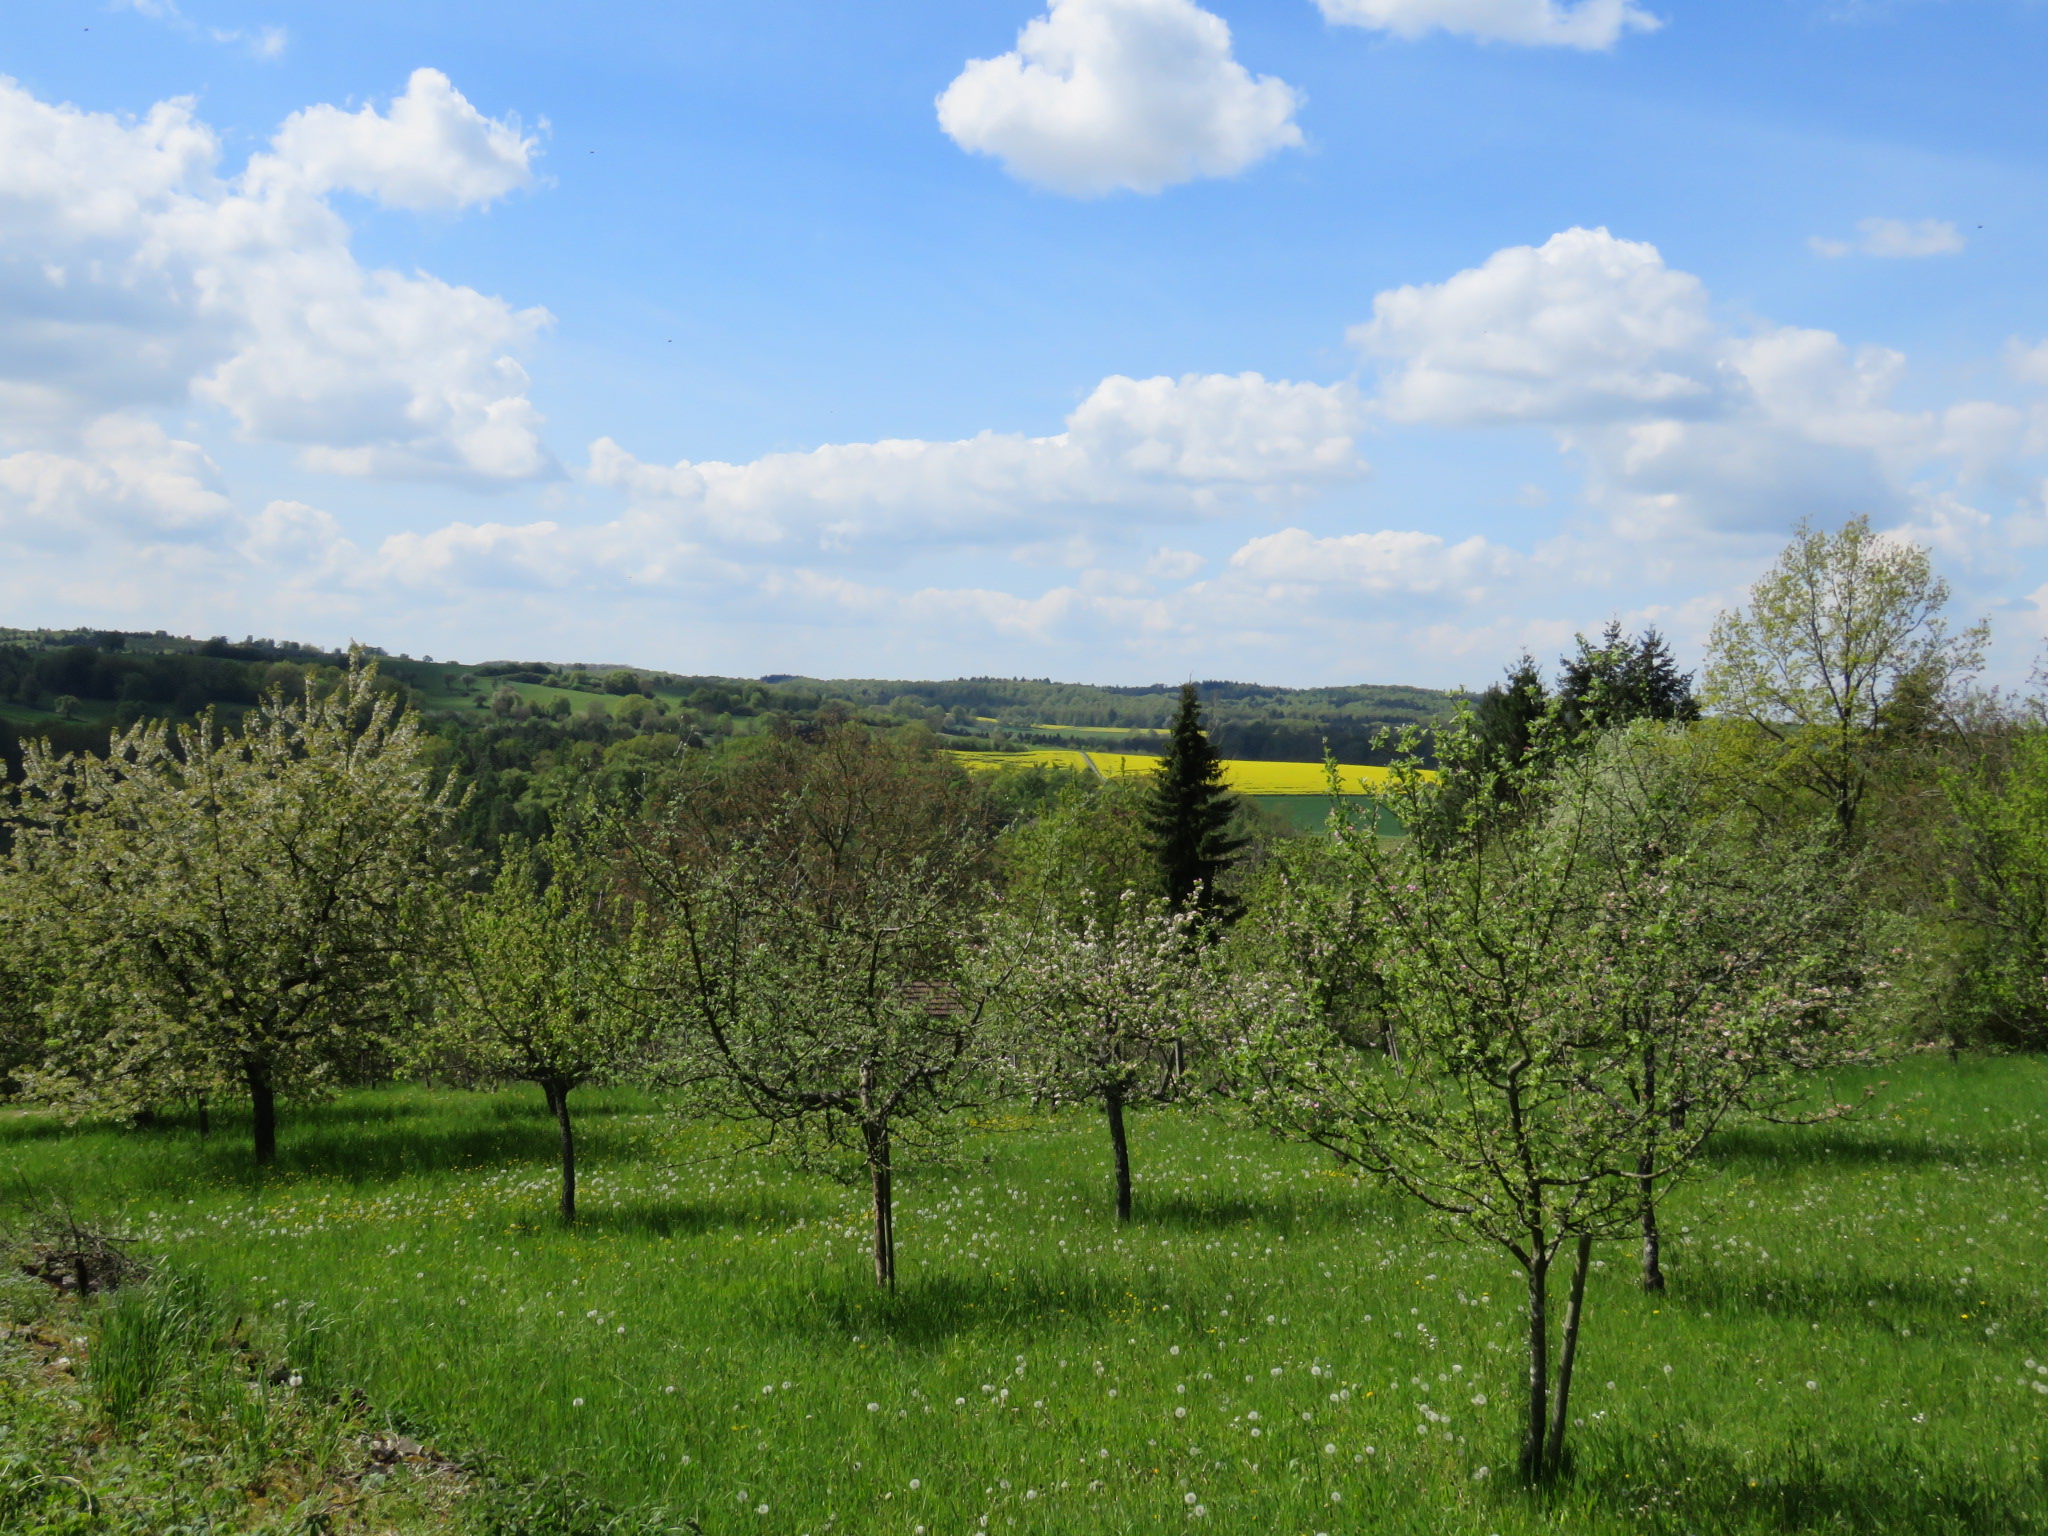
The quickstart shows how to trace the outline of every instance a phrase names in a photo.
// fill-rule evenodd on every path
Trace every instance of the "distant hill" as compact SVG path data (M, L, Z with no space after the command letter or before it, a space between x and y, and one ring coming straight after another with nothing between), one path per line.
M999 750L1070 746L1137 751L1151 750L1173 713L1179 684L1107 687L1032 679L982 677L937 681L690 675L610 664L507 660L465 663L370 650L390 684L447 733L546 722L575 722L582 733L665 732L705 742L789 725L858 718L879 726L924 725L955 749ZM191 638L156 632L0 629L0 751L12 759L18 734L40 735L67 749L103 747L109 730L145 718L190 718L208 707L234 717L274 686L296 687L310 672L346 666L346 653L267 639ZM1296 690L1230 681L1200 682L1215 745L1224 757L1271 761L1316 761L1328 746L1342 762L1383 762L1371 743L1383 728L1428 725L1451 712L1455 694L1386 684Z

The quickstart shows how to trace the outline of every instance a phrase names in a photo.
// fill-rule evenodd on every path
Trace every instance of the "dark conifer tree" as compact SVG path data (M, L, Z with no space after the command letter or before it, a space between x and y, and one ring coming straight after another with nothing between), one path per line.
M1474 726L1485 745L1486 764L1492 771L1502 771L1519 762L1528 753L1536 723L1544 717L1551 704L1550 696L1534 658L1526 652L1509 668L1502 682L1489 686L1473 705Z
M1146 820L1158 864L1163 892L1175 912L1193 907L1224 922L1235 916L1235 903L1217 889L1219 880L1248 840L1230 835L1229 827L1236 810L1235 798L1223 783L1222 764L1202 727L1200 698L1193 683L1183 684L1170 743L1159 767Z
M1564 726L1574 737L1600 731L1635 720L1694 721L1701 714L1692 690L1692 674L1680 672L1665 639L1653 626L1634 639L1624 637L1619 620L1609 621L1597 646L1578 635L1576 656L1562 658L1559 695Z
M1467 733L1455 742L1447 742L1438 767L1443 776L1443 794L1435 800L1427 816L1406 829L1429 846L1447 846L1466 833L1512 815L1520 800L1514 789L1517 768L1530 751L1542 723L1555 706L1534 659L1526 651L1501 679L1472 700L1452 729Z

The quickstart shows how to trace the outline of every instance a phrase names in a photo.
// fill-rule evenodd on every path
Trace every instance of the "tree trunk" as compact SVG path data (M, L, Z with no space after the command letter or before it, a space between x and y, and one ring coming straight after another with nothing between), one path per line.
M251 1065L246 1073L252 1100L253 1121L254 1159L260 1166L274 1163L276 1152L276 1111L274 1090L267 1065Z
M895 1287L895 1264L893 1230L893 1197L890 1138L887 1122L870 1122L862 1127L872 1184L874 1207L874 1225L873 1240L876 1283L893 1291Z
M1642 1257L1642 1286L1648 1292L1663 1292L1666 1280L1660 1266L1661 1238L1658 1223L1654 1177L1657 1149L1657 1062L1655 1046L1645 1047L1643 1062L1645 1104L1649 1112L1645 1118L1645 1141L1637 1163L1641 1204Z
M1525 1482L1534 1484L1542 1479L1549 1393L1548 1374L1547 1275L1550 1260L1540 1245L1532 1245L1532 1258L1527 1270L1528 1298L1528 1391L1525 1435L1521 1458L1521 1474Z
M1554 1478L1562 1469L1568 1417L1568 1405L1592 1243L1591 1237L1582 1235L1579 1239L1560 1351L1545 1468L1545 1478Z
M576 1174L573 1130L567 1097L572 1085L559 1078L542 1082L548 1106L558 1123L561 1165L560 1218L565 1225L573 1224L576 1218Z
M1115 1193L1117 1218L1120 1223L1129 1223L1132 1212L1132 1184L1124 1112L1124 1099L1121 1087L1113 1086L1104 1090L1104 1098L1112 1144L1115 1175Z
M202 1093L197 1100L198 1133L204 1140L210 1136L210 1110L208 1096Z
M1639 1173L1642 1191L1641 1223L1642 1239L1642 1288L1649 1292L1658 1293L1666 1290L1666 1280L1660 1264L1661 1239L1652 1174L1654 1168L1653 1155L1646 1152L1639 1161Z

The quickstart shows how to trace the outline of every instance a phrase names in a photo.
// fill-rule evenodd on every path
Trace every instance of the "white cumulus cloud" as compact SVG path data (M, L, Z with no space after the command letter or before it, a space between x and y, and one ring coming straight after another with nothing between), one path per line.
M1251 539L1229 558L1232 571L1261 582L1284 586L1339 587L1379 595L1396 593L1435 594L1462 590L1475 601L1489 580L1511 576L1526 562L1516 553L1474 535L1454 544L1436 534L1411 530L1383 530L1318 538L1297 527Z
M1859 221L1857 238L1850 242L1815 236L1807 243L1815 253L1828 259L1856 254L1885 258L1916 258L1961 253L1968 243L1952 222L1932 219L1913 221L1889 218L1870 218Z
M1571 47L1586 50L1609 50L1627 31L1653 31L1663 23L1630 0L1316 0L1325 17L1331 22L1383 30L1411 40L1433 31L1523 45Z
M406 91L382 114L371 104L352 114L330 105L315 105L289 116L272 141L272 153L252 161L249 177L259 187L272 176L287 179L311 194L349 189L389 206L423 211L485 205L534 184L533 159L538 140L524 134L517 119L492 120L479 112L439 69L421 68L412 73Z
M1709 314L1706 290L1696 277L1668 268L1654 246L1615 238L1604 229L1575 228L1555 235L1541 247L1511 247L1442 283L1399 287L1376 296L1372 320L1349 331L1355 346L1390 365L1381 396L1386 411L1398 420L1458 425L1639 415L1643 410L1704 410L1722 387L1713 370L1718 331Z
M2014 378L2022 382L2034 384L2048 384L2048 341L2029 344L2015 337L2009 342L2006 354L2007 365Z
M219 139L185 100L164 101L136 120L44 102L11 80L0 79L0 444L76 452L83 430L97 419L198 400L219 404L249 436L297 445L309 465L341 473L406 475L503 483L553 472L517 357L550 317L424 274L366 270L350 250L350 231L324 195L345 186L402 206L451 208L488 201L530 180L530 145L513 126L485 121L434 71L420 71L388 115L315 109L294 116L238 176L222 174Z
M113 547L116 558L157 545L205 541L233 528L234 515L217 467L195 443L172 439L156 423L140 416L103 416L85 428L73 453L29 449L0 457L0 547L24 551Z
M997 157L1015 177L1079 197L1122 189L1151 193L1194 178L1233 175L1278 150L1303 143L1294 118L1301 97L1275 76L1253 76L1234 58L1228 24L1189 0L1051 0L1048 13L1024 26L1013 52L970 62L937 100L939 123L963 149Z
M2017 411L1988 402L1962 402L1943 411L1903 412L1890 403L1905 366L1901 355L1878 346L1852 350L1831 332L1793 327L1733 328L1717 317L1701 281L1667 266L1654 246L1618 239L1605 230L1572 229L1537 247L1512 247L1442 283L1392 289L1375 300L1373 319L1350 332L1354 343L1383 366L1379 408L1396 421L1452 428L1523 423L1546 426L1586 463L1590 499L1635 534L1779 531L1803 515L1825 520L1859 511L1903 518L1921 496L1915 477L1932 459L1973 474L2017 448L2024 425Z
M592 444L588 475L594 483L622 490L695 536L756 545L789 542L836 549L878 540L935 539L978 543L1036 534L1114 509L1144 517L1201 515L1256 504L1279 504L1365 473L1353 443L1362 407L1352 386L1279 381L1250 374L1106 379L1068 416L1064 433L1041 437L986 431L971 438L939 442L911 439L828 445L807 452L774 454L743 464L716 462L645 464L608 438Z

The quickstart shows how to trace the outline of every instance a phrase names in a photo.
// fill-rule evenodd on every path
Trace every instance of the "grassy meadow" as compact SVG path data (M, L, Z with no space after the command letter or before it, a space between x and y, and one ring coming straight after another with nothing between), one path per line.
M311 1391L351 1385L440 1447L531 1475L562 1474L663 1529L761 1533L1316 1532L2027 1532L2048 1528L2048 1310L2042 1299L2046 1062L1909 1062L1873 1110L1851 1124L1725 1134L1711 1179L1670 1202L1667 1294L1636 1289L1630 1248L1609 1246L1589 1290L1572 1476L1540 1499L1511 1479L1523 1363L1520 1274L1502 1256L1454 1244L1414 1212L1311 1155L1217 1118L1175 1111L1133 1116L1138 1219L1116 1229L1100 1117L1079 1111L964 1124L949 1154L900 1178L898 1295L872 1287L863 1190L739 1146L730 1131L680 1121L637 1093L581 1093L585 1221L566 1232L551 1220L553 1131L537 1093L362 1092L285 1115L278 1168L259 1176L235 1127L71 1128L38 1113L0 1116L0 1164L15 1191L68 1196L277 1323Z

